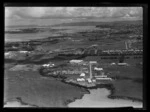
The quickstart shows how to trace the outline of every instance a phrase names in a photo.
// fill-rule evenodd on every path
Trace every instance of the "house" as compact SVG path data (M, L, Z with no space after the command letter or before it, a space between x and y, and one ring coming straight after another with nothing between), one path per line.
M85 73L81 73L80 76L81 77L85 77Z
M128 66L128 64L126 63L118 63L119 66Z

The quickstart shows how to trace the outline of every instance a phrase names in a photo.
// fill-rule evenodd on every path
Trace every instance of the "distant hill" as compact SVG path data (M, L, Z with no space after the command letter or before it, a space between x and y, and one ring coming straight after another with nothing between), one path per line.
M8 28L30 28L45 27L51 27L55 26L53 27L58 26L90 26L103 25L113 23L113 24L120 23L136 24L142 24L143 23L142 20L125 20L121 21L106 21L108 22L100 21L102 22L92 21L80 22L76 22L64 23L52 25L45 25L47 26L43 25L19 25L5 26L6 30Z
M93 22L95 21L87 22L75 22L69 23L65 23L54 25L52 26L91 26L102 25L110 23L109 24L111 23L116 24L117 23L121 23L134 24L142 24L143 23L142 20L136 20L132 21L134 20L130 21L129 20L127 21L121 21L107 22Z

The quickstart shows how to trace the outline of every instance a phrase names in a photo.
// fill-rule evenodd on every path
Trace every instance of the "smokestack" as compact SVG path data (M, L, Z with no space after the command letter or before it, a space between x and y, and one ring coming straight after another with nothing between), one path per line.
M92 66L90 62L90 79L92 79Z
M92 73L92 64L96 64L98 62L94 61L90 61L89 63L90 69L90 78L91 80L93 76Z

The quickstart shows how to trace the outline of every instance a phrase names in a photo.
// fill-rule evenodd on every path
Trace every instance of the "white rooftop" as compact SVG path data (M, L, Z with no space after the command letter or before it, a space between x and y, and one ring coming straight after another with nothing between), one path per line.
M103 68L99 68L95 67L94 70L103 70Z
M97 61L91 61L88 63L97 63Z
M70 62L73 62L78 63L84 61L82 60L70 60Z
M126 63L118 63L118 65L129 65Z
M80 73L82 74L79 76L83 76L84 78L85 74L86 73Z

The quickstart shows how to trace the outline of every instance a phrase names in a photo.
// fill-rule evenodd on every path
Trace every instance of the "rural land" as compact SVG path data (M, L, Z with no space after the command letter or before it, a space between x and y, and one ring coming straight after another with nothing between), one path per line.
M81 99L84 94L89 94L89 89L104 88L110 89L111 93L108 97L111 99L127 99L140 102L143 102L143 74L143 64L143 20L136 20L134 21L125 21L103 22L83 22L65 23L56 25L48 26L34 26L20 27L22 26L8 28L4 31L6 35L38 35L50 32L57 34L53 36L46 36L43 38L34 39L30 39L22 41L5 41L5 45L4 49L5 51L4 74L4 104L13 101L20 102L28 107L67 107L69 103L74 101L76 99Z

